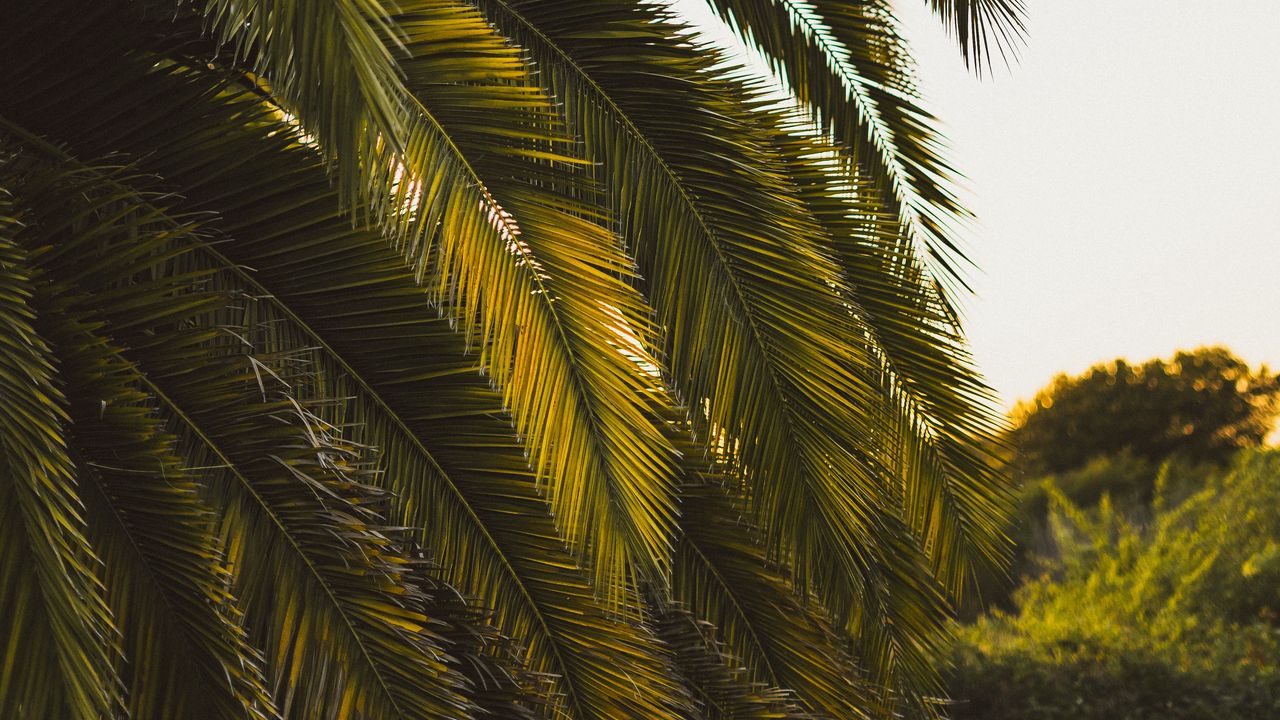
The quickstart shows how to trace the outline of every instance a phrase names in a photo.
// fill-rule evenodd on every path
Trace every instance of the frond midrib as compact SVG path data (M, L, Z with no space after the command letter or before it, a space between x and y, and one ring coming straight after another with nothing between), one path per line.
M505 0L491 0L501 4L509 14L540 37L582 77L586 79L589 84L631 131L631 135L646 149L670 179L684 201L687 209L697 222L718 260L717 269L722 276L726 276L736 298L746 317L756 344L770 360L764 364L772 386L774 396L782 407L787 429L787 436L794 442L798 438L795 426L794 410L786 399L785 387L778 378L772 346L760 329L751 304L747 300L741 282L732 271L732 265L725 256L721 240L703 215L679 175L669 166L661 155L625 112L621 110L609 95L561 48L519 13L511 8ZM807 464L811 465L814 460L806 452Z
M404 713L359 633L326 580L280 519L237 466L214 440L139 367L136 376L152 394L182 421L218 459L224 468L234 476L239 484L244 487L270 519L324 591L330 602L342 619L352 639L360 650L386 698L400 716L407 717Z
M301 329L338 365L358 384L363 392L392 422L396 428L418 453L429 462L443 480L445 485L479 531L490 549L499 560L508 578L518 589L552 649L555 656L555 661L562 671L558 678L566 687L566 694L576 696L559 644L550 629L542 610L503 550L457 485L415 433L411 431L397 412L392 409L383 396L334 349L323 336L315 331L276 294L269 295L278 310ZM207 243L201 242L201 249L217 260L251 287L259 288L265 293L271 292L245 270Z
M760 641L760 637L749 617L732 588L731 584L726 581L719 570L698 545L691 535L685 534L684 541L694 552L719 583L730 600L742 621L747 627L753 642L758 649L767 671L774 684L781 687L780 677L774 668L764 644Z

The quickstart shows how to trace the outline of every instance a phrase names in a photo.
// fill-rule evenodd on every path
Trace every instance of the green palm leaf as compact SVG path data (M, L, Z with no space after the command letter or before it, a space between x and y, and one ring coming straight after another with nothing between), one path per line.
M672 452L654 421L645 366L657 364L653 358L631 359L611 342L620 326L644 339L651 334L647 304L624 280L631 265L600 221L599 209L581 199L583 181L568 168L578 162L563 151L569 139L557 130L550 100L523 79L526 71L520 56L465 3L423 0L388 11L373 4L289 2L209 3L207 14L302 119L325 118L313 127L320 147L338 162L341 185L379 209L382 219L401 233L401 248L424 281L476 337L486 368L504 393L562 531L593 568L597 587L616 605L640 576L665 577L675 512L671 474ZM350 85L323 89L307 78L313 70ZM306 15L321 31L311 33L294 20ZM302 67L312 56L336 64L331 67Z
M814 588L840 620L868 630L867 663L897 665L904 655L923 688L937 687L927 662L927 648L936 643L945 605L924 571L908 529L897 519L896 490L887 486L876 415L882 405L878 354L867 345L861 319L848 313L839 295L849 293L833 252L821 241L824 232L799 196L783 156L774 150L772 129L781 121L762 107L760 93L738 82L706 80L719 62L712 51L675 44L659 13L626 2L594 3L589 11L568 12L567 3L497 0L482 3L503 26L532 48L542 66L558 71L553 86L584 98L568 104L571 124L582 129L590 155L600 158L628 238L634 240L644 285L666 330L664 348L673 385L696 411L691 419L711 441L737 448L734 459L750 478L752 498L775 558L783 558L801 588ZM899 637L888 643L883 637L886 627Z
M223 552L213 533L215 514L200 498L200 484L174 452L175 438L165 433L155 418L152 400L132 384L136 369L100 335L103 323L76 305L76 290L51 279L40 285L35 302L44 310L41 324L58 358L68 400L69 442L85 504L88 540L99 551L109 607L123 635L123 676L128 690L129 715L134 718L173 717L215 708L218 713L256 718L276 717L260 668L261 660L244 635L242 615L228 587L232 579L223 565ZM22 161L14 164L12 180L31 200L29 235L38 236L49 229L41 218L64 213L82 196L123 191L118 180L129 175L118 170L81 167L54 147L25 136ZM116 211L110 222L144 233L148 218Z
M227 509L220 523L236 588L249 610L250 634L260 638L272 664L283 711L288 714L294 698L311 713L339 715L351 711L396 717L465 716L468 705L459 696L424 608L423 595L406 580L408 569L368 507L377 498L362 482L357 449L334 439L330 426L287 393L271 391L270 383L282 383L290 371L269 346L253 356L243 350L248 331L226 332L241 312L222 309L231 288L201 290L190 285L201 278L218 279L193 261L189 249L173 246L188 236L119 187L98 197L102 182L94 178L94 189L72 184L61 196L45 192L54 209L30 230L42 239L61 237L61 243L36 247L44 272L73 281L80 298L67 307L76 314L102 307L94 322L111 329L111 338L134 365L130 382L150 395L176 434L182 457L208 470L207 487L216 505ZM155 283L120 281L160 270ZM175 322L198 323L190 331L171 330ZM68 213L78 197L91 199L87 206ZM264 433L259 418L271 418L273 430ZM203 360L195 371L183 362L193 357ZM246 547L271 548L271 552L245 552ZM159 224L155 232L139 236L150 224Z
M737 519L741 513L723 489L710 485L687 488L684 498L688 515L700 520L685 524L674 583L676 599L686 604L694 617L715 626L729 654L749 670L749 679L769 687L779 687L793 690L808 712L827 719L869 717L868 710L880 703L847 652L841 647L840 634L818 605L806 606L777 566L766 561L757 530Z
M975 578L998 573L1007 560L1009 542L1002 531L1013 504L1011 490L989 448L998 446L1002 431L993 391L976 375L963 335L895 219L880 209L875 188L859 179L839 150L797 122L790 129L781 128L777 144L790 163L792 175L812 215L822 223L847 278L848 298L873 339L873 346L881 359L888 423L899 439L886 461L901 479L905 518L919 536L937 575L954 599L962 599Z
M141 164L166 178L167 187L193 199L185 205L190 212L219 214L205 223L222 237L208 247L263 304L274 304L279 335L287 328L296 347L325 349L314 362L339 384L338 395L351 398L354 441L380 449L384 471L378 482L396 493L396 522L419 528L419 538L448 580L485 601L503 631L525 643L533 670L556 675L559 700L575 717L664 716L682 701L652 635L634 623L613 618L595 601L593 587L576 569L552 523L520 445L502 411L502 398L478 374L475 359L462 356L463 340L427 305L410 272L377 234L350 228L313 152L282 133L254 94L231 92L217 103L201 104L201 99L223 87L220 77L176 68L148 73L145 58L131 70L148 81L103 91L110 78L127 77L125 68L67 67L67 82L75 82L86 105L110 120L128 114L128 130L112 120L92 127L81 122L68 140L92 155L106 148L152 150ZM51 133L65 134L65 103L57 111L27 120ZM238 158L236 166L218 167L218 156ZM611 646L596 651L592 643L606 636ZM337 286L331 280L337 267L345 279Z
M847 3L834 0L708 0L717 12L750 45L760 51L815 124L856 159L858 173L868 178L880 193L879 202L898 219L905 234L927 251L935 274L945 285L964 288L963 255L953 236L955 225L969 218L953 189L956 175L944 156L944 147L934 119L913 97L913 83L892 15L878 2Z
M992 392L976 378L949 302L914 246L912 224L930 231L924 239L944 275L955 266L945 257L955 249L946 238L947 216L960 217L954 197L945 195L948 175L930 119L912 105L905 53L887 12L868 4L840 6L823 2L754 2L720 1L721 12L774 60L776 69L787 74L798 99L810 106L818 123L849 149L825 140L793 120L779 128L780 151L789 158L794 178L812 215L823 224L847 280L847 294L873 337L872 347L882 361L888 416L901 440L894 464L902 480L906 515L952 597L960 598L967 584L1003 565L1007 543L1001 531L1010 503L1008 492L989 493L1002 482L986 450L998 430ZM918 195L923 206L906 214L884 198L897 177L914 178L935 195ZM875 157L880 148L893 148L901 157Z
M242 613L229 589L232 579L222 563L224 553L213 533L214 512L199 497L200 485L173 450L176 440L159 428L150 399L131 384L134 372L127 361L84 323L67 320L57 327L56 342L68 351L61 355L75 381L70 387L75 446L81 448L80 475L88 509L91 541L101 550L109 602L125 637L125 677L128 687L131 718L166 718L213 710L222 716L277 717L260 665L263 661L244 633Z
M904 47L882 2L715 0L712 4L773 62L798 103L784 108L769 84L689 32L659 4L636 0L183 0L4 3L14 28L0 45L0 181L6 188L0 231L0 388L21 412L4 416L0 610L6 618L0 708L20 715L259 718L826 718L937 715L938 681L932 661L952 599L1000 562L1008 492L983 450L998 430L950 305L958 258L949 227L963 217L930 119L915 105ZM1018 3L934 3L974 59L1020 23Z
M709 623L699 621L688 612L674 607L665 611L658 624L658 634L674 650L681 675L693 690L700 705L701 717L707 720L799 720L806 716L786 691L751 681L747 670L741 667L716 638L716 628Z
M0 661L0 708L7 717L69 717L87 720L113 714L122 706L122 686L112 670L119 651L117 634L96 573L98 562L86 536L85 521L65 435L67 402L57 385L57 373L47 340L36 333L37 311L32 307L37 271L15 237L23 230L9 193L12 181L7 178L0 186L0 397L4 406L0 435L0 629L5 640Z

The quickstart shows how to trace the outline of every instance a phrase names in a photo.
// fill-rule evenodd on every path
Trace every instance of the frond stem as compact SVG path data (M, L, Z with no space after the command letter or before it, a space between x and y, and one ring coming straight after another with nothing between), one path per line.
M337 597L318 569L297 542L284 524L248 479L236 466L216 442L175 402L150 378L139 367L137 375L140 381L188 427L248 492L268 516L324 590L327 597L337 610L353 639L367 662L384 694L398 714L403 712L351 620L342 609Z

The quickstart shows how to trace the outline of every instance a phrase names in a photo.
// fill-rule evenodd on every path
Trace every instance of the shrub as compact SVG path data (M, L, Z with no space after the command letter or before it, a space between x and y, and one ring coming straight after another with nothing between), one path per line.
M1104 495L1096 511L1085 511L1049 485L1054 540L1063 554L1054 572L1030 582L1016 594L1020 610L1016 615L994 614L963 630L952 654L951 694L959 700L952 713L954 718L1074 718L1260 718L1280 716L1280 596L1280 451L1244 453L1231 470L1208 478L1203 489L1176 505L1163 490L1182 481L1168 465L1157 480L1153 519L1146 528L1129 520Z

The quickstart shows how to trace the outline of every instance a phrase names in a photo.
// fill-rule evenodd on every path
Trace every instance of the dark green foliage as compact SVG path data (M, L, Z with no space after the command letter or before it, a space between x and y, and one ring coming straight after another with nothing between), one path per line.
M1198 462L1223 462L1239 449L1258 446L1270 430L1280 392L1280 380L1264 368L1254 371L1225 348L1214 347L1179 353L1169 360L1154 359L1137 366L1120 360L1097 366L1078 377L1060 376L1027 407L1011 437L1019 454L1014 464L1027 476L1075 470L1094 458L1124 452L1157 463L1176 453Z
M1177 353L1171 360L1153 359L1137 367L1119 359L1076 377L1060 376L1038 394L1033 402L1015 411L1015 426L1009 434L1013 455L1010 464L1021 485L1012 532L1016 547L1010 575L1016 581L1059 555L1047 517L1050 493L1057 492L1074 504L1091 509L1106 495L1113 508L1132 522L1148 522L1155 484L1162 463L1173 463L1177 470L1166 475L1171 484L1163 489L1167 501L1181 500L1199 490L1205 478L1241 448L1260 446L1280 406L1280 380L1264 368L1253 370L1223 347ZM987 601L1008 608L1010 587L997 585Z
M1171 459L1160 465L1122 450L1118 455L1095 457L1079 468L1057 474L1046 475L1027 480L1020 495L1013 535L1018 548L1013 573L1015 578L1034 565L1037 559L1056 559L1059 555L1049 517L1052 498L1059 495L1074 505L1093 509L1105 498L1112 508L1132 523L1143 524L1150 522L1157 478L1164 478L1161 493L1164 502L1171 504L1180 502L1203 488L1205 481L1219 469L1214 465L1193 463L1180 458Z
M1020 501L1020 517L1044 517L1047 513L1052 492L1057 491L1075 504L1087 507L1095 507L1104 495L1109 495L1113 504L1135 509L1150 502L1158 467L1149 460L1123 451L1115 456L1099 456L1091 459L1084 465L1064 472L1037 477L1025 484Z
M1280 715L1280 682L1275 671L1262 671L1247 663L1227 663L1182 670L1177 664L1143 649L1129 650L1075 646L1029 650L1016 649L987 653L965 645L952 658L957 665L949 692L959 700L948 710L952 720L1260 720Z

